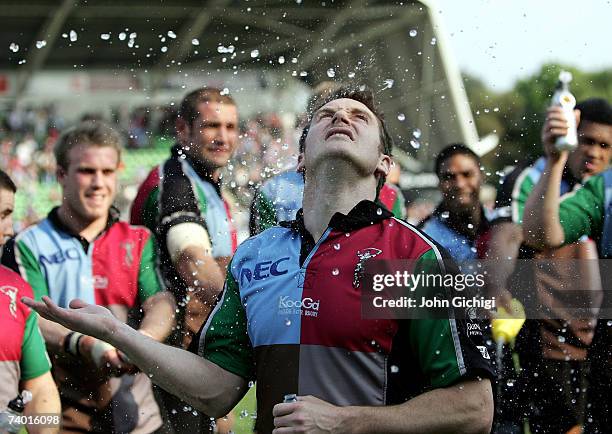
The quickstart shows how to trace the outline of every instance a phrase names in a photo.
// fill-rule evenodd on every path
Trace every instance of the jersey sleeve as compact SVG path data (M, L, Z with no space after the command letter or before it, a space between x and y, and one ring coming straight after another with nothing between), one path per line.
M576 241L584 235L599 239L603 227L605 199L604 179L600 174L590 179L579 189L574 192L565 195L559 206L559 219L565 235L564 244L572 243Z
M464 379L473 379L478 377L493 379L495 376L490 357L485 345L485 339L483 332L486 327L485 320L456 318L453 309L449 307L448 318L440 319L417 319L411 320L409 338L411 351L416 355L419 367L424 377L425 384L431 388L447 387ZM415 273L436 274L455 271L446 269L451 260L445 260L445 266L441 261L441 254L433 248L421 255L417 261ZM434 290L434 288L417 288L417 292L424 293ZM468 321L473 324L468 330Z
M38 325L37 316L35 312L31 311L26 321L22 345L21 372L21 380L30 380L46 373L51 370L51 364L46 351L45 343Z
M248 333L246 311L240 299L238 284L232 274L230 264L228 271L222 298L216 306L204 327L198 353L203 357L224 369L246 379L255 379L255 365L253 348Z
M148 239L142 251L138 277L138 294L140 302L142 303L148 298L165 289L161 279L158 273L157 260L157 253L154 238L150 233Z
M522 224L523 213L526 201L534 186L533 180L528 176L531 166L519 165L502 179L502 183L498 187L496 196L495 207L492 218L492 223L509 222L513 222L518 224Z
M37 301L41 300L42 296L49 295L47 284L39 263L31 250L23 241L13 238L5 245L2 254L2 264L8 267L20 275L23 279L29 283L33 290L34 297Z
M273 203L260 188L256 193L251 205L249 223L250 235L253 236L277 224L278 222L276 211Z

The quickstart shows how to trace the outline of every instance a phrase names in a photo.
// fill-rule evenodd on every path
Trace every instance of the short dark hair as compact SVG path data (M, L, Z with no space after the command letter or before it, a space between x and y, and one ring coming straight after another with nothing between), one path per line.
M435 164L435 174L439 177L442 164L450 158L456 155L465 155L474 159L474 160L480 168L481 162L480 157L471 149L461 143L455 143L447 146L440 151L436 157Z
M110 147L116 149L118 156L118 161L121 161L122 140L121 135L113 128L103 122L93 121L86 121L66 130L60 137L54 147L54 153L57 165L63 169L68 169L70 162L68 156L71 149L79 145L99 147Z
M580 118L581 121L586 121L608 125L612 125L612 105L606 100L602 98L591 98L580 102L576 105L576 109L579 109L581 113Z
M16 193L17 189L16 185L7 173L1 170L0 171L0 190L5 190L9 191L13 193Z
M388 131L383 115L374 99L373 93L368 88L356 88L345 86L336 90L323 92L316 98L311 98L311 106L308 107L308 116L306 125L303 130L299 140L299 152L304 153L306 140L314 114L322 107L333 100L345 98L357 101L363 104L374 114L377 119L379 124L380 146L381 153L392 157L393 140ZM378 179L377 185L376 198L387 178L383 176Z
M198 118L199 114L198 105L202 103L218 103L236 106L234 99L228 94L217 88L209 87L202 87L188 93L183 99L180 105L178 117L184 119L191 128L193 126L193 122Z

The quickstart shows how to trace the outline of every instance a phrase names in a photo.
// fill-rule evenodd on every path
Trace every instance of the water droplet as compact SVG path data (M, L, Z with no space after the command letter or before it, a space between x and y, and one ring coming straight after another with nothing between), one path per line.
M467 228L469 229L473 229L474 227L475 226L471 223L468 223Z
M127 37L127 34L124 32L120 32L122 33L119 33L118 37L120 41L124 41Z
M176 409L172 409L171 412L173 414L177 414L177 410Z
M291 324L291 320L290 319L286 319L285 322L285 324L288 328Z
M137 37L137 33L135 32L131 32L129 36L130 39L135 39Z
M391 373L398 373L399 371L399 367L395 365L392 365L390 368Z
M36 48L40 49L46 46L47 44L48 43L44 40L38 40L40 41L36 41Z
M243 409L240 413L240 418L245 418L249 416L249 412L245 409Z
M406 118L404 113L399 113L397 116L397 118L398 120L403 122L405 119Z
M560 343L564 343L566 340L567 339L563 336L558 336L558 340Z
M354 78L355 76L355 72L350 72L346 75L348 75L348 78Z
M250 388L254 387L255 383L254 381L249 381L248 383L248 387Z
M250 54L251 58L257 58L259 55L259 50L255 49L256 50L252 50Z
M440 350L436 350L435 353L437 355L441 354L440 353Z
M477 253L477 248L475 247L471 247L470 249L473 253Z
M608 327L612 327L612 321L607 321L607 325Z
M392 79L385 79L383 82L384 88L382 89L388 89L392 88L394 84L394 80Z
M104 40L109 40L111 36L111 34L109 33L102 33L100 36L101 39Z
M305 77L307 76L307 72L305 71L301 71L299 74L300 77Z
M171 30L167 32L167 36L173 39L174 39L178 36Z
M346 235L344 236L349 237L350 235L350 233L348 232L344 234Z
M445 211L441 213L441 218L444 219L448 219L450 215L448 211Z
M168 48L166 46L162 46L161 48L161 52L165 52L163 53L167 52Z
M339 271L338 268L334 268L332 271L332 275L336 276L339 275Z
M409 36L414 38L415 37L416 37L418 32L417 31L416 29L411 29L409 32Z
M195 38L193 38L191 42L193 44L191 45L198 46L200 44L199 39Z
M420 147L420 143L416 140L410 140L410 145L415 149L419 149Z
M339 243L337 243L333 245L333 248L336 250L340 250L340 246L341 247Z
M509 387L513 387L514 385L514 380L510 379L508 381L507 379L506 385Z
M9 49L13 52L18 52L19 50L19 45L15 43L11 43L9 47Z
M76 31L72 30L69 33L70 41L73 42L77 41L78 37Z
M421 137L422 133L420 129L416 128L412 133L414 138L419 139Z
M378 208L376 212L376 214L380 216L381 214L382 216L383 212L381 208Z
M438 40L434 37L433 37L430 42L430 45L436 45L437 41Z
M334 78L336 74L334 69L333 68L329 68L327 71L327 76L330 78Z
M279 64L284 64L285 62L285 57L283 56L279 56L278 61Z

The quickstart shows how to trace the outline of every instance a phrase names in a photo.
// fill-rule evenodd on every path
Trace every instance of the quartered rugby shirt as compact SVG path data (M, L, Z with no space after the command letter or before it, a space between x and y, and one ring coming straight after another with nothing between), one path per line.
M429 320L381 320L361 319L361 291L353 286L355 269L360 259L357 253L368 248L381 250L376 259L403 259L423 261L422 265L432 272L439 272L442 268L440 251L432 241L411 225L394 218L389 211L370 201L362 201L347 215L336 213L319 241L315 242L304 226L301 211L296 220L267 230L243 243L238 249L231 264L222 298L204 327L198 351L202 356L225 369L246 379L257 380L257 431L265 434L273 429L272 408L287 394L312 395L337 405L388 405L401 403L429 389L451 385L465 377L492 376L492 368L476 346L483 346L482 336L469 336L465 321L457 319Z
M0 337L0 410L5 409L9 401L13 399L19 394L19 382L39 377L50 370L51 365L45 349L45 344L38 327L36 314L21 302L22 296L33 298L32 289L19 275L4 266L0 266L0 329L2 333Z
M37 301L45 294L61 307L67 307L72 299L79 298L89 303L107 307L125 323L128 318L128 311L142 304L147 299L163 289L155 268L156 255L153 236L147 228L133 226L118 220L116 211L111 212L105 230L91 243L74 233L60 221L55 207L47 218L23 231L7 244L1 261L16 271L31 285ZM158 407L153 396L149 378L143 373L108 379L100 378L98 370L71 356L65 355L54 359L54 376L60 390L63 407L63 424L66 430L108 430L111 423L117 432L131 432L138 433L151 432L159 427L162 422Z

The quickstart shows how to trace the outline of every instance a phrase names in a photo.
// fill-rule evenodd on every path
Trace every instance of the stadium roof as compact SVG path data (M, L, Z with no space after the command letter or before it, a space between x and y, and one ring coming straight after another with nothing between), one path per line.
M196 1L106 0L2 0L0 4L0 89L4 85L4 99L17 100L27 92L33 76L41 72L114 70L144 72L150 76L149 91L163 88L165 77L178 71L197 70L242 71L259 69L282 71L311 85L323 80L365 83L375 89L400 146L421 160L429 159L432 151L447 143L461 141L471 144L478 140L459 74L445 46L443 32L430 6L432 2L375 0L314 0L259 1L219 0ZM427 149L413 149L409 144L414 139L432 145ZM414 126L421 130L421 134L412 135Z

